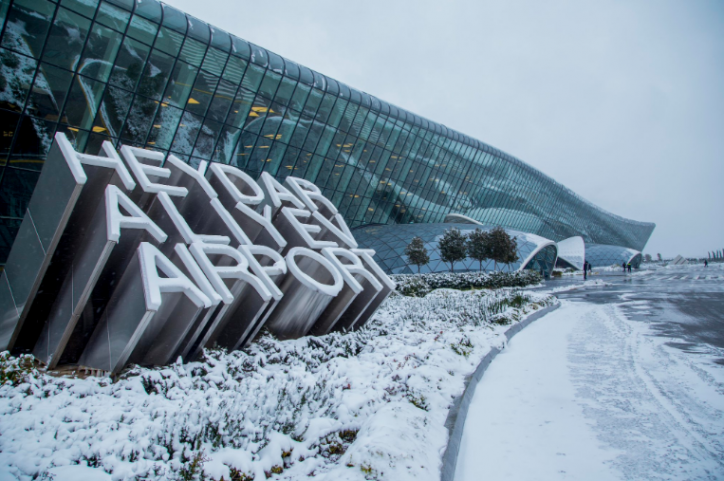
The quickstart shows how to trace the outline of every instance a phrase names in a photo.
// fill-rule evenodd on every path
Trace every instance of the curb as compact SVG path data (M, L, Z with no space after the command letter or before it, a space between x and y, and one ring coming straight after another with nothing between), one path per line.
M494 346L490 351L481 361L474 372L465 378L465 389L462 395L455 399L446 419L445 425L449 433L449 440L442 460L441 481L454 481L458 456L466 417L477 385L492 361L502 351ZM545 308L530 315L525 319L511 327L504 333L508 341L520 331L534 321L555 310L560 307L560 303Z

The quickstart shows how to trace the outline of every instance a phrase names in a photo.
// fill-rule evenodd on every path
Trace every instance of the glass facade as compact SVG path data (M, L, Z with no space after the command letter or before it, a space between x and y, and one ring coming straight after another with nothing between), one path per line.
M434 224L378 225L356 228L352 232L361 247L373 249L376 251L375 260L387 274L406 274L417 273L417 266L409 264L404 252L411 239L417 236L423 240L430 259L429 263L420 267L420 273L441 272L450 272L450 266L441 260L437 243L446 230L456 227L465 235L477 229L490 230L494 226L474 226L466 224L436 223ZM516 271L523 265L523 269L533 269L547 276L551 271L556 259L556 248L553 243L538 236L512 230L506 229L510 236L517 239L519 261L508 265L497 265L498 270L509 272ZM480 270L480 263L474 259L469 258L454 264L454 272L476 271ZM482 271L494 271L495 266L492 260L482 263Z
M628 246L642 250L655 225L633 221L607 213L524 163L488 145L365 94L153 0L0 0L0 124L0 265L6 260L56 130L67 134L79 152L98 153L102 140L170 152L195 166L202 160L236 165L255 177L265 170L281 181L290 174L313 181L335 204L351 226L442 222L447 213L461 213L485 223L534 233L557 241L578 234L590 242Z
M616 266L620 266L624 263L631 263L633 268L638 269L642 261L642 256L640 252L636 250L618 246L606 245L586 244L586 259L590 262L593 267Z

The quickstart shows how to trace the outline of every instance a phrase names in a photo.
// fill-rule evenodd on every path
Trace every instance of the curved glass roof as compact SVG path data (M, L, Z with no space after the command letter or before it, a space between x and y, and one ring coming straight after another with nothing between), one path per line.
M55 3L49 0L9 0L5 5L0 42L0 69L5 82L0 84L0 120L5 134L0 145L2 176L0 183L0 264L4 260L16 234L55 132L65 132L80 152L97 153L103 140L171 153L195 166L206 160L236 165L255 177L266 171L281 181L290 174L315 182L338 208L350 226L441 222L448 213L461 213L484 223L537 234L556 241L580 234L589 243L620 245L642 250L655 224L633 221L604 211L525 163L478 140L366 94L154 0L86 0Z

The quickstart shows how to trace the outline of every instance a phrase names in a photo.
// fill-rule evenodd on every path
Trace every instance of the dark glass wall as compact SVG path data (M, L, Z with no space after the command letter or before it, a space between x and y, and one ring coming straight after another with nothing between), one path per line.
M0 264L7 256L55 132L65 132L78 150L96 154L103 140L172 152L193 165L205 160L234 164L255 176L266 170L281 180L291 174L314 181L337 206L351 225L441 222L447 213L460 212L483 222L534 233L556 240L580 234L589 242L629 246L642 250L655 225L632 221L605 212L524 163L485 144L372 97L152 0L0 0L0 132Z

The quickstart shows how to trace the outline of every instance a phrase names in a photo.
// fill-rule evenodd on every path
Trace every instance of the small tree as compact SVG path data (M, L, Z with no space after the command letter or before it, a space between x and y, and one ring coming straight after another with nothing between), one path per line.
M509 265L510 263L518 260L517 249L517 239L513 238L501 227L496 227L488 233L490 246L490 257L495 263L495 269L496 271L499 263Z
M406 247L404 252L407 257L410 264L416 265L418 269L418 273L420 273L420 266L429 263L429 257L428 252L421 237L414 237Z
M646 262L651 262L652 260L652 256L649 254L645 254L645 256L644 257Z
M466 237L456 228L451 228L450 230L446 230L442 237L438 242L438 246L440 253L441 260L446 263L449 263L451 272L454 272L454 263L465 259L467 254Z
M477 228L467 236L467 248L468 256L471 258L479 261L479 271L482 271L482 262L491 258L491 252L488 232L482 230Z

